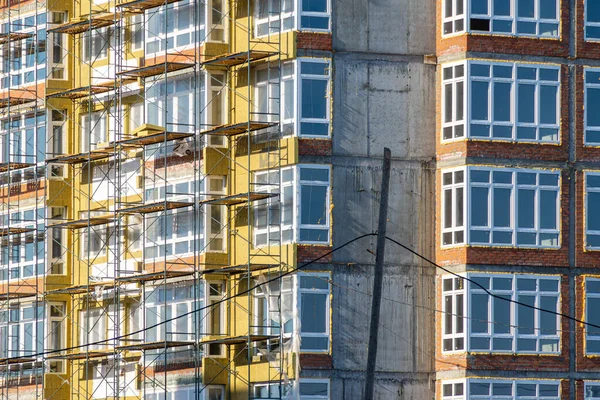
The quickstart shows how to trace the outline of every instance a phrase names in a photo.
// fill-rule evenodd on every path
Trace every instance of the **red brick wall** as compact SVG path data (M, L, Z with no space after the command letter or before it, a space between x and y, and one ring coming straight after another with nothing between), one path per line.
M328 33L306 32L300 31L297 32L296 43L297 49L310 50L315 50L332 51L332 35Z
M331 139L308 139L298 138L298 154L301 155L332 156L332 144Z
M301 370L306 369L324 369L328 370L333 368L332 357L328 354L318 354L304 353L300 353L299 357L300 365Z
M312 261L320 257L325 256L317 261L320 263L332 263L332 254L324 255L333 249L329 246L311 245L297 245L297 260L298 264Z

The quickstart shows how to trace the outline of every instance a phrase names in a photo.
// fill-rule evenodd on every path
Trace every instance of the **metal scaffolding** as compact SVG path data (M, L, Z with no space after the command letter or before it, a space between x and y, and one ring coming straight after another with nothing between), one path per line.
M281 148L282 18L269 23L268 34L255 38L250 1L192 0L112 0L102 3L38 3L21 18L22 6L3 6L3 21L11 21L0 35L0 45L5 53L2 81L9 80L0 97L3 159L0 168L2 275L0 306L1 398L12 398L24 386L38 398L165 398L173 386L193 386L194 399L255 398L254 382L276 387L271 398L285 398L298 362L284 326L289 316L282 309L282 293L286 284L281 275L286 269L281 229L267 229L267 246L254 246L252 220L263 213L278 223L282 207L282 166L287 162ZM34 84L12 84L13 49L21 49L28 61L34 43ZM253 99L257 70L264 71L268 84L266 112ZM20 142L29 135L28 115L42 116L31 146ZM33 279L12 270L34 264ZM24 129L13 135L12 117L23 119ZM34 25L13 26L12 20L29 21L34 14ZM281 5L271 1L270 13L281 14ZM47 58L38 57L42 34ZM257 179L256 170L265 171L265 178ZM280 279L254 287L277 275Z

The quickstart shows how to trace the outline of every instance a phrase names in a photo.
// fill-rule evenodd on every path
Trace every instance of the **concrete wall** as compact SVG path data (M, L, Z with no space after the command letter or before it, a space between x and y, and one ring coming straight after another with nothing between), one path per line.
M391 148L393 157L390 190L388 235L426 256L433 257L434 244L435 96L435 65L424 64L424 55L435 53L435 2L431 0L333 0L333 154L329 162L333 165L333 246L339 246L360 235L376 231L378 218L383 147ZM434 301L434 268L389 241L387 247L377 366L376 397L382 399L433 399ZM333 370L303 370L303 376L331 378L331 399L356 399L362 397L366 364L376 237L369 237L334 253L333 258L332 348Z

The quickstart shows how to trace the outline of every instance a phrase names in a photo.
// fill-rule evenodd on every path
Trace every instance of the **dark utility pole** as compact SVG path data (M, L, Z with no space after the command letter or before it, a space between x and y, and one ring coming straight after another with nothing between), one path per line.
M366 377L364 395L364 400L372 400L374 396L375 373L378 339L378 331L380 316L380 310L382 289L384 257L386 238L387 216L388 209L389 187L391 163L391 152L389 148L384 148L384 154L382 178L382 182L380 196L380 207L378 225L376 256L376 261L374 275L373 292L369 340L368 347L368 355Z

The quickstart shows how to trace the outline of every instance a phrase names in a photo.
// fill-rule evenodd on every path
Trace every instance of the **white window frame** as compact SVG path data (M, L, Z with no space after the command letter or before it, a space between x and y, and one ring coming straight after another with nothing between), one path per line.
M504 141L522 143L540 143L559 144L561 131L561 71L559 66L554 65L476 61L469 62L444 64L442 70L442 124L441 141L446 142L465 139L491 141ZM497 84L510 85L510 105L508 121L494 121L494 91ZM519 122L519 87L534 86L534 122ZM472 101L476 101L473 92L473 86L477 82L487 84L487 120L475 120L473 115ZM542 88L556 88L555 111L556 123L541 123L542 111L540 101ZM456 100L457 86L462 83L463 87L463 108L462 119L457 116L457 108ZM511 77L494 77L494 71L495 67L512 68ZM535 69L536 79L526 79L517 77L520 69ZM477 65L489 68L489 75L486 77L473 75L473 70ZM511 132L510 136L494 136L493 127L502 127L509 128ZM519 129L535 129L535 138L519 138ZM488 136L474 135L473 126L488 127ZM557 80L542 79L541 75L542 71L546 72L551 71L556 72ZM448 85L452 86L452 98L449 106L445 89ZM464 65L464 75L455 78L457 67ZM548 135L554 130L556 138L546 139L543 134ZM452 77L444 79L447 70L453 70ZM446 117L446 110L450 106L453 116Z
M297 110L296 112L297 120L296 133L298 137L317 138L329 138L331 135L331 84L331 59L317 58L298 58L296 61L296 91L297 95L296 106ZM304 79L311 80L321 80L327 82L326 95L326 103L325 118L304 118L302 112L302 83ZM302 123L308 123L327 124L327 135L322 135L302 133ZM325 75L310 74L301 72L302 64L307 63L324 64L326 73Z
M535 0L534 7L534 18L518 17L518 4L519 0L511 0L509 15L494 15L492 11L493 5L493 0L487 0L488 4L486 14L474 14L471 10L471 5L472 1L483 1L481 0L464 0L463 5L464 14L456 14L456 6L452 6L452 15L448 16L442 14L442 20L444 24L465 18L465 22L462 30L455 29L454 26L451 32L445 34L442 28L442 36L447 37L466 32L481 34L489 34L510 36L548 38L557 39L561 37L560 0L555 0L556 8L555 13L556 19L548 19L540 18L540 0ZM471 28L471 19L480 19L489 21L489 30L475 30ZM518 33L518 22L536 24L536 33ZM556 34L545 35L540 33L540 24L556 25ZM494 30L493 25L494 21L505 21L512 25L510 30ZM455 0L444 0L441 10L445 11L446 2Z
M444 396L442 391L442 400L493 400L497 399L508 400L561 400L561 380L533 380L519 379L515 380L505 379L469 379L442 381L442 389L446 385L450 385L463 384L463 395ZM479 394L471 394L471 384L490 384L490 389L487 395ZM558 396L541 396L539 392L541 387L545 385L552 386L556 386L558 390ZM520 394L516 391L519 385L535 385L536 394L532 396ZM500 384L506 387L510 384L510 394L493 394L491 389L493 384Z
M442 192L443 204L441 212L442 217L441 224L442 236L441 238L443 246L452 246L465 244L466 236L465 230L467 219L467 192L466 171L462 168L445 170L441 173L442 179ZM446 193L450 193L451 204L448 206L446 202L447 198ZM458 212L462 212L462 222L458 217ZM446 177L450 178L451 183L445 183ZM459 199L459 193L462 193L462 205Z
M600 400L600 382L596 381L585 381L584 384L584 400ZM596 389L598 393L592 393L592 388Z
M284 232L292 228L292 240L286 240L282 242L285 243L319 244L326 245L330 243L331 239L331 213L330 209L331 199L331 167L328 165L316 164L300 164L294 167L286 168L282 169L280 179L282 180L284 174L290 170L293 171L293 182L290 186L290 181L281 182L281 188L284 190L292 186L293 198L293 202L291 208L293 211L292 220L294 225L282 224L283 219L280 214L278 226L273 226L267 221L267 228L257 228L256 211L253 220L253 245L258 248L266 246L273 242L268 239L266 243L257 243L257 235L263 234L267 232L271 234L280 232ZM303 185L306 187L325 187L325 217L326 219L323 224L301 224L302 213L301 200ZM328 170L328 181L306 180L301 180L301 173L303 169ZM327 238L324 240L301 240L301 233L302 229L309 230L327 231ZM277 201L281 205L280 212L282 208L284 213L288 212L290 209L283 204L283 193L279 194L280 199L275 198L267 200L262 204L256 204L256 208L264 207L264 204L270 204ZM280 185L271 189L255 185L257 191L266 192L278 190ZM254 173L260 176L266 174L275 172L271 170ZM266 220L270 220L269 215Z
M264 37L293 30L295 27L295 12L296 0L267 0L259 0L255 2L254 11L254 35L256 38L260 37ZM266 2L267 11L267 17L260 17L260 6ZM292 8L285 11L284 3L290 4ZM291 21L291 25L287 28L284 27L286 21ZM282 9L278 14L275 8L279 5ZM269 28L273 26L275 28Z
M281 187L282 192L278 197L262 200L258 202L254 205L253 216L253 242L255 247L266 247L270 245L274 245L291 243L294 239L294 206L293 200L295 188L294 178L295 168L291 167L278 170L271 170L256 172L254 176L255 185L254 190L261 193L278 193ZM257 221L262 208L265 210L266 227L259 227ZM292 195L292 203L286 206L284 199L286 191L291 191ZM283 236L288 230L290 233L290 238L286 240ZM290 223L283 223L287 218L287 214L291 214ZM272 223L271 219L278 219L279 223ZM259 241L259 237L265 237L265 241ZM257 181L259 180L263 181L262 187ZM270 240L273 234L275 239ZM290 179L285 178L290 175ZM277 212L277 216L272 214Z
M300 352L307 353L329 353L331 346L331 300L332 290L329 281L331 277L329 273L305 272L298 272L295 277L296 297L296 307L299 323L294 325L295 334L300 338ZM326 296L325 313L325 332L316 333L314 332L302 332L302 294L318 294ZM327 289L315 288L301 288L301 281L302 277L321 279L327 283ZM304 338L327 338L327 348L317 348L303 347L302 343Z
M475 352L505 353L516 354L560 354L561 345L560 328L560 317L555 314L556 324L556 335L543 334L540 325L540 315L544 312L540 310L533 310L534 316L534 334L525 334L519 333L519 329L524 328L519 326L518 322L519 312L519 306L512 302L508 304L510 308L510 333L494 333L495 321L488 321L488 333L472 333L473 317L471 296L476 295L488 295L488 308L487 315L491 320L494 312L493 301L504 301L497 298L493 298L472 282L468 282L468 322L469 350ZM535 297L534 307L543 308L540 302L542 297L557 297L555 313L561 311L561 284L560 277L548 275L532 275L510 274L489 275L474 273L467 275L471 280L479 278L488 278L490 283L489 291L493 294L510 297L514 301L519 301L519 295ZM504 290L494 289L491 282L494 278L498 279L507 278L512 278L512 289ZM512 339L512 350L494 350L492 342L494 338L503 339ZM473 349L472 338L490 338L490 346L489 350L481 349ZM529 340L535 340L537 350L532 351L518 350L518 339ZM518 289L518 279L536 280L536 291ZM554 281L558 284L556 291L543 291L539 289L539 280ZM540 350L541 342L545 340L557 341L556 350Z
M296 116L297 101L294 88L296 72L296 63L295 62L285 63L280 68L272 67L268 69L265 67L256 69L255 74L255 95L254 99L256 120L271 122L280 122L282 136L294 135L296 127L294 123ZM287 103L291 98L291 109L288 110L291 115L286 117L286 109ZM291 88L287 86L291 83ZM287 89L291 89L289 94Z
M442 16L442 37L448 37L454 35L461 34L465 32L467 28L468 5L466 0L444 0L441 8ZM450 15L446 15L446 9L449 1L451 4L450 8L451 10ZM462 13L458 13L458 4L461 4L463 9ZM450 29L446 34L445 27L449 24L451 24L452 29ZM460 21L462 21L462 28L460 28Z
M269 1L268 17L259 17L259 4L257 1L254 8L254 37L264 37L293 30L319 32L331 32L331 0L322 0L325 5L325 11L314 12L310 11L304 11L302 8L302 0L288 0L291 7L284 11L278 13L271 9L271 2ZM314 28L302 26L302 17L313 17L328 18L327 28ZM281 21L291 19L291 23L286 28ZM275 26L272 24L276 24L277 28L269 29L269 26ZM280 3L275 2L275 6ZM266 29L261 28L266 25Z
M588 36L588 27L598 29L600 29L600 22L589 22L588 19L588 5L590 1L595 1L593 0L584 0L584 18L585 22L584 25L584 30L585 40L591 42L596 42L600 41L600 34L596 37L592 37Z
M85 63L93 63L107 59L110 47L109 43L110 39L114 32L111 27L104 27L102 28L93 29L83 33L81 37L81 60Z
M106 112L103 110L99 110L81 114L80 125L81 123L81 135L80 150L82 153L94 150L98 147L99 144L106 144L108 141L107 118Z
M466 321L468 300L465 288L465 280L461 278L452 276L444 276L441 281L442 283L442 349L443 353L462 352L467 348L467 330L468 326ZM448 290L444 289L448 281L452 288ZM459 306L458 298L462 299L462 306Z
M33 231L12 237L12 241L0 243L0 281L9 280L13 281L33 278L37 276L43 276L45 273L45 244L43 240L38 240L39 238L36 232L42 233L45 225L45 208L41 207L36 209L35 206L21 209L15 212L6 214L0 214L0 223L11 228L20 228L33 229ZM27 259L27 246L32 245L32 256L30 260ZM16 252L19 260L14 260L13 249L18 249ZM34 219L26 219L26 213L31 213ZM35 231L36 228L41 229L41 231Z
M326 400L330 399L330 383L329 379L318 379L300 378L298 386L298 390L299 400ZM312 383L323 384L327 385L327 395L317 395L303 394L301 386L304 382L309 384Z
M107 331L107 313L103 306L80 311L80 330L79 345L86 346L85 349L92 350L97 350L105 348L109 346ZM97 343L95 342L106 341L103 343Z
M203 241L206 235L201 226L196 226L198 234L194 235L193 225L195 214L191 206L178 209L164 211L146 216L143 229L143 239L139 239L143 246L146 260L160 260L165 258L165 254L161 254L160 247L167 246L170 250L166 257L168 259L184 257L194 253L194 240L198 243L195 250L199 252L204 250ZM145 188L145 201L150 202L162 201L166 198L170 201L191 201L194 190L198 193L202 192L203 181L175 180L170 182L165 186L165 181L157 182L153 185ZM177 234L176 230L177 216L190 219L187 234ZM188 252L175 251L176 245L187 242ZM169 235L162 231L164 224L163 219L166 219L167 229L171 231ZM178 192L180 185L185 186L184 192ZM201 216L196 223L204 223Z
M212 396L216 391L220 392L219 400L225 400L225 386L215 385L201 386L200 392L198 392L195 386L178 386L167 386L166 393L167 399L205 400L214 400ZM165 389L160 389L150 390L146 389L142 400L161 400L165 399ZM182 397L182 392L186 392L185 397Z
M593 142L588 140L588 131L593 132L600 136L600 126L588 126L588 121L587 114L595 109L588 105L588 90L591 89L600 91L600 79L599 79L598 83L588 83L588 74L598 74L600 78L600 74L600 68L584 68L584 145L591 147L596 147L600 146L600 140Z
M542 334L540 324L541 310L533 310L534 316L533 334L524 334L518 332L520 328L518 323L519 306L513 302L506 302L510 310L510 322L503 326L509 328L508 332L493 332L497 325L494 319L494 301L502 302L503 300L491 296L478 286L470 281L464 280L462 288L457 288L456 282L463 281L463 278L447 275L442 277L442 289L443 315L441 319L442 329L442 353L447 354L456 353L465 351L470 352L498 354L560 354L562 343L561 336L560 317L556 314L556 331L555 335ZM519 295L534 296L535 300L534 307L543 308L540 303L541 296L548 298L557 297L555 312L560 312L562 306L561 285L561 277L553 275L497 274L468 273L466 277L471 280L484 279L489 279L488 291L494 294L507 297L514 301L519 301ZM473 304L472 295L487 296L487 333L472 332L474 322L484 322L474 316L472 310ZM493 339L512 339L512 349L502 350L493 348ZM517 288L518 279L536 280L536 290L521 290ZM492 281L495 278L502 279L511 278L511 289L494 289ZM536 341L536 351L521 350L517 348L519 339ZM446 351L444 340L464 339L464 347ZM555 281L557 285L556 291L541 291L539 285L540 280ZM473 348L472 338L489 339L489 349ZM543 340L556 341L556 350L541 350ZM456 310L456 295L463 295L463 310ZM446 318L453 318L453 332L446 332ZM456 332L456 322L457 318L463 318L463 332ZM444 283L449 280L453 283L453 290L444 290ZM448 297L452 299L452 311L448 308L445 299Z
M1 89L16 88L22 88L22 86L34 85L38 82L45 81L46 77L46 66L49 48L45 31L46 23L40 24L35 22L40 16L45 15L45 11L38 14L29 14L15 20L10 28L10 32L15 32L32 34L34 37L11 41L11 45L7 46L3 49L0 64L2 67L0 71L0 85ZM13 68L15 65L9 65L6 55L9 51L15 54L19 54L20 63L19 68ZM34 48L34 62L32 66L27 67L27 47ZM42 63L38 56L42 48L45 55ZM8 33L7 22L3 28L3 33ZM26 20L33 18L33 23L26 24ZM29 73L32 78L28 81L25 79ZM11 57L12 62L15 57Z
M588 321L589 320L588 313L592 312L596 313L598 310L593 310L588 306L589 302L588 299L592 298L596 299L600 299L600 291L594 292L588 289L588 283L591 282L600 283L600 278L585 277L585 282L585 320ZM590 328L585 327L585 354L595 355L600 354L600 351L588 351L588 342L595 342L600 343L600 329L592 327ZM594 332L590 334L590 329L598 330L598 333Z
M600 230L593 230L589 229L587 217L595 210L594 206L590 203L590 199L589 197L590 193L600 193L600 184L597 186L590 186L589 179L591 177L597 178L600 183L600 172L585 172L584 175L585 188L584 189L585 202L584 223L585 239L584 248L591 250L596 250L600 249L600 245L590 245L588 240L588 236L598 236L600 240Z
M445 380L441 382L441 400L465 400L467 395L467 382L464 380L451 380L447 381ZM446 389L450 389L451 394L445 394Z
M465 215L466 239L465 244L476 246L497 246L523 248L559 248L561 244L561 192L562 178L559 171L551 170L504 168L494 168L475 166L465 167L467 189L465 200L467 211ZM509 227L493 226L494 197L493 193L495 188L510 190ZM522 191L534 191L534 228L529 228L518 227L518 197ZM482 188L488 190L487 217L487 226L474 226L471 216L474 198L472 193L474 188ZM556 211L555 218L556 228L541 228L540 213L541 192L556 192ZM511 183L493 183L491 180L494 172L512 174ZM519 173L526 174L535 174L536 184L529 185L516 182ZM489 176L487 183L471 182L473 171L487 172ZM518 238L519 233L526 234L535 234L536 244L520 244ZM510 233L512 238L510 242L494 242L493 232ZM541 176L556 176L558 185L543 185L539 183ZM472 238L472 232L489 232L488 242L476 241ZM445 200L442 196L441 208L445 209ZM543 241L556 241L556 244L545 244ZM450 247L453 245L444 245L442 236L442 248ZM441 170L442 176L447 170ZM546 239L542 235L547 235Z
M173 132L193 133L196 116L192 115L194 110L197 94L194 88L194 80L197 79L196 84L200 85L203 73L199 73L194 76L194 73L182 72L184 73L170 75L167 80L158 78L146 83L145 104L145 113L148 123L164 127ZM175 142L169 142L165 145L162 143L148 146L146 150L149 156L158 156L170 154L175 146ZM165 121L165 107L167 107L167 121ZM202 110L195 110L199 115ZM180 84L183 88L177 88Z
M145 15L145 24L144 43L147 55L164 53L166 49L162 46L167 46L169 52L173 52L178 50L182 50L193 47L195 42L195 28L193 20L195 2L190 0L186 1L172 3L147 11ZM179 14L184 14L189 20L186 28L179 29ZM164 33L165 23L165 17L172 19L173 26L169 27L169 32ZM182 35L187 35L188 42L180 45L177 42ZM160 32L152 32L153 25L159 26ZM154 23L150 19L158 18L158 22ZM171 16L174 12L175 16Z
M442 88L441 93L442 105L441 109L442 121L442 141L447 141L464 139L467 135L467 129L468 93L467 89L468 77L468 68L467 63L460 63L444 64L442 68ZM462 115L459 115L459 108L456 99L459 87L462 91ZM448 96L445 88L449 88L451 93L450 116L448 116L447 108ZM447 78L443 77L446 71L451 71L451 77ZM445 132L450 132L449 137Z
M202 326L207 326L203 316L192 310L202 310L205 303L205 299L203 294L206 289L206 283L202 280L192 282L188 281L176 282L171 284L149 287L144 294L144 304L139 315L142 322L138 325L144 327L144 342L150 342L161 341L165 340L170 341L189 341L191 346L193 344L195 332L203 332ZM179 299L159 299L159 291L163 291L163 296L169 293L181 292L181 287L187 287L192 296ZM191 313L184 317L174 319L166 323L161 322L186 313ZM149 323L148 319L149 313L153 313L156 322ZM178 306L185 306L187 311L183 312ZM195 326L198 320L200 321L200 327ZM180 332L183 323L185 331ZM155 325L159 325L151 329L149 327ZM194 291L199 291L195 295Z

